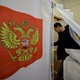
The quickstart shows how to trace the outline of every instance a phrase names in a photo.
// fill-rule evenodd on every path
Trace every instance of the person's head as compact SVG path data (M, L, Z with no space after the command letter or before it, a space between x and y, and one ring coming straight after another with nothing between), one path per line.
M64 28L61 24L62 23L56 22L54 25L54 29L57 33L62 32L63 32Z

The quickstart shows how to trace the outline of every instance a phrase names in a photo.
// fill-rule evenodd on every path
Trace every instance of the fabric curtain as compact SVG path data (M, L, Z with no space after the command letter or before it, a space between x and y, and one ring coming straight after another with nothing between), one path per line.
M7 80L51 80L51 71L50 54L50 35L51 17L51 0L0 0L0 79Z
M64 64L64 80L77 80L75 79L80 80L80 75L79 77L80 71L80 67L79 69L80 65L80 49L75 48L77 49L73 49L65 48L66 52L70 55L65 59ZM69 31L71 36L76 43L80 46L80 37L79 39L80 35L80 25L76 23L73 19L73 12L72 12L68 9L63 9L63 5L61 4L56 4L56 8L60 13L61 14L64 21L70 26Z

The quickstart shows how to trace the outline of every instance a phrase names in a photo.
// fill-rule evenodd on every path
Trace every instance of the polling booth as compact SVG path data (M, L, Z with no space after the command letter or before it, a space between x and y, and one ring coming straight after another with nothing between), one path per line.
M0 79L3 80L52 80L51 75L51 63L50 54L51 34L50 29L51 31L51 0L0 0Z

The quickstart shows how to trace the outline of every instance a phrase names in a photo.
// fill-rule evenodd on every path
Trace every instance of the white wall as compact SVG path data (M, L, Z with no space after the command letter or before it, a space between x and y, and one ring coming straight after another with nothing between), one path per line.
M63 3L64 7L70 9L73 13L73 17L75 21L79 24L80 24L80 8L79 10L80 6L80 0L63 0Z

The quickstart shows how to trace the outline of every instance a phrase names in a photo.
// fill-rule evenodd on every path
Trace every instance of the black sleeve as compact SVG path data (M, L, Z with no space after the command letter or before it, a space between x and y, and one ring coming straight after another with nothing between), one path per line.
M54 46L57 46L59 42L59 41L55 42L54 41Z

